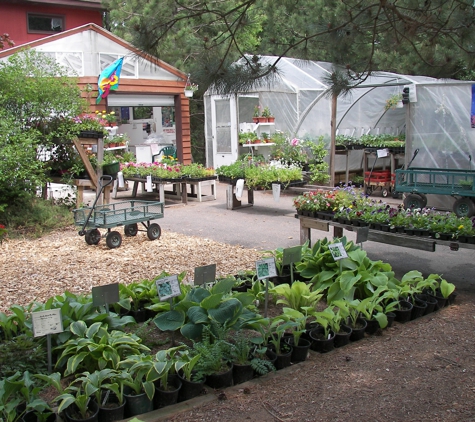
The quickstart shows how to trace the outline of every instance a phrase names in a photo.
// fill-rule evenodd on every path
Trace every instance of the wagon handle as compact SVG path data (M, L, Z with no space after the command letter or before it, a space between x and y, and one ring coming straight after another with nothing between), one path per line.
M419 149L416 149L414 152L413 156L407 167L407 169L408 169L417 155L419 151Z
M96 197L92 206L89 211L88 215L83 225L81 230L77 233L81 236L84 236L86 232L85 229L94 210L99 197L100 197L104 188L105 187L109 185L113 182L113 177L110 175L102 175L99 179L98 183L99 187L99 189L96 195ZM103 180L107 180L107 182L103 184Z
M471 171L471 163L472 159L471 154L468 155L469 159L469 168Z

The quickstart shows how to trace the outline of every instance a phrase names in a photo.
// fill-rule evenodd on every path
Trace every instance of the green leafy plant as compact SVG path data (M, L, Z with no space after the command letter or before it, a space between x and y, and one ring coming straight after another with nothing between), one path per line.
M291 284L293 285L283 284L272 287L271 292L283 297L283 298L277 300L277 304L283 304L298 311L302 311L304 308L309 307L315 308L323 296L322 290L318 290L311 291L309 285L301 281L297 281Z
M56 364L56 368L62 368L66 363L65 375L74 374L79 368L90 369L101 369L108 368L117 369L121 359L132 354L137 354L150 351L147 347L141 344L141 340L133 334L127 334L120 331L114 330L109 333L106 326L99 322L97 322L88 327L84 321L76 321L70 325L70 331L75 335L56 350L63 350Z

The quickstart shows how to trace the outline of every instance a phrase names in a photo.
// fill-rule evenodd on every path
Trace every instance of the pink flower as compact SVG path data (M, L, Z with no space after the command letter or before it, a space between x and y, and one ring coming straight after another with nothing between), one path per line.
M293 146L297 146L299 143L299 139L295 138L294 137L291 141L291 145Z

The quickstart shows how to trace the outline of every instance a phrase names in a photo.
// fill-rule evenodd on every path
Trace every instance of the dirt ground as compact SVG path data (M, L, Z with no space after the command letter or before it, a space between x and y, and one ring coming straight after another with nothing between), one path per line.
M458 294L454 305L405 324L397 323L378 334L325 354L311 352L307 361L239 386L228 389L222 394L208 389L208 397L217 397L209 402L201 398L195 399L185 406L179 405L169 408L147 420L192 421L401 421L475 421L475 347L474 342L475 292L468 288L456 290ZM42 300L66 290L74 292L87 292L92 286L117 282L128 282L154 277L164 270L174 274L216 261L219 274L231 274L240 269L252 268L255 260L261 256L258 251L164 231L160 240L151 243L143 232L134 238L125 238L121 248L109 250L103 241L97 246L88 246L74 229L54 233L39 240L10 240L0 245L0 291L1 295L0 310L5 310L13 304L26 305L35 299Z

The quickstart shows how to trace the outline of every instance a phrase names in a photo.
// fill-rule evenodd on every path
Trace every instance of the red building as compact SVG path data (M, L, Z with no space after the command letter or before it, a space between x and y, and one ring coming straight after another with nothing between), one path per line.
M0 34L8 34L10 39L16 46L40 39L50 35L65 31L85 24L92 23L102 26L104 9L100 0L1 0L0 5Z

